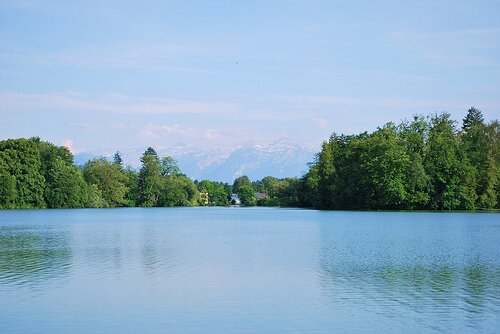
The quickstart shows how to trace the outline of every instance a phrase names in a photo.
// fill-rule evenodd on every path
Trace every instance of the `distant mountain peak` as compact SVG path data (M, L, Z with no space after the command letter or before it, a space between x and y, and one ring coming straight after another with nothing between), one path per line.
M157 151L160 156L170 155L176 159L182 172L194 179L208 179L217 181L232 182L236 178L243 175L247 175L253 180L261 179L266 176L274 176L278 178L300 176L307 170L307 163L313 160L315 150L307 147L294 139L286 137L282 137L269 144L251 144L206 148L196 147L191 145L181 144L165 147L158 147ZM140 164L140 158L146 148L120 150L125 163L137 168ZM83 164L90 158L103 155L111 158L112 154L108 152L82 152L75 155L75 165Z

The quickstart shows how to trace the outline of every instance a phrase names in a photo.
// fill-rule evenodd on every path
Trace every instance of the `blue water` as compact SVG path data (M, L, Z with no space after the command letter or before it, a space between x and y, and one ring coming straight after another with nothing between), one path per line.
M211 208L139 209L108 209L0 211L0 333L360 333L434 333L500 333L500 214L473 213L326 212L306 210L256 208Z

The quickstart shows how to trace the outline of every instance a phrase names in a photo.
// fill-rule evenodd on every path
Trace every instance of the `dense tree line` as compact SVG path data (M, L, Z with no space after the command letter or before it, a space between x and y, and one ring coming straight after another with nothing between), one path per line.
M0 208L63 208L140 206L144 207L203 206L226 206L232 204L232 194L238 195L242 205L309 207L321 209L366 209L455 210L498 209L500 204L500 126L497 119L486 124L479 109L470 108L459 129L448 113L438 114L428 117L417 116L398 125L388 123L370 134L366 132L356 135L333 134L323 144L308 172L300 178L279 179L269 176L253 182L246 176L238 177L232 185L207 180L193 181L181 173L172 156L160 157L150 146L141 157L142 167L137 171L130 167L124 167L120 154L116 153L112 161L102 158L92 159L80 168L73 165L73 156L69 150L35 138L27 139L11 139L0 141Z
M268 177L256 183L255 189L267 192L268 196L258 204L276 206L312 207L322 209L356 209L455 210L498 209L500 205L500 126L497 120L486 124L480 111L475 108L470 108L460 129L447 113L437 114L426 118L417 116L398 125L389 123L371 133L366 132L356 135L332 134L328 141L324 142L315 162L311 164L309 172L300 179L279 180Z
M219 190L220 184L207 181L203 181L197 184L180 172L174 159L170 157L159 157L153 148L148 148L141 157L142 167L138 172L130 167L124 168L120 153L116 153L112 162L103 157L89 160L80 169L73 164L73 156L67 148L54 145L36 138L25 138L0 141L0 208L8 209L19 208L91 208L136 206L151 207L164 206L229 205L230 194L226 192L228 185L222 185L223 191ZM210 202L204 201L204 195L210 190Z
M426 118L416 117L412 120L396 125L389 123L370 134L366 133L348 136L333 134L323 145L317 161L303 179L308 185L308 190L312 195L308 204L314 207L328 209L402 209L465 210L498 208L499 200L500 161L499 150L499 123L495 120L486 125L480 111L471 107L459 130L447 112Z

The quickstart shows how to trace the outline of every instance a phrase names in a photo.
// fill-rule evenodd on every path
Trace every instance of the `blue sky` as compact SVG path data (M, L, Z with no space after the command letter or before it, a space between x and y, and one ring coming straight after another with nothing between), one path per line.
M183 144L212 147L237 143L268 143L282 137L295 139L305 144L316 146L333 132L355 133L373 129L389 121L398 121L417 113L426 114L448 110L456 120L462 119L468 107L473 105L481 109L487 119L499 118L500 111L500 1L492 1L215 1L58 1L0 0L0 138L39 136L54 143L70 145L75 152Z

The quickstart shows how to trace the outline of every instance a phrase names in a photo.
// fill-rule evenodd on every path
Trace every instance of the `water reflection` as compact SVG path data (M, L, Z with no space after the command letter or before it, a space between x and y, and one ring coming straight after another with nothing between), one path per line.
M142 268L145 275L150 276L154 276L157 274L164 274L168 268L172 267L173 250L171 245L172 241L163 234L163 238L160 237L161 233L152 226L145 226L144 229L141 242Z
M475 245L470 251L460 252L451 258L448 253L449 249L455 248L462 238L453 239L448 242L440 240L441 244L431 240L422 243L418 236L392 234L390 230L384 232L383 236L389 244L396 238L404 239L388 248L372 241L380 232L374 231L369 237L361 235L346 239L345 232L334 231L330 226L322 226L320 254L320 282L325 300L326 307L334 310L342 305L354 303L366 312L391 317L402 324L414 322L430 330L449 331L456 327L460 329L460 323L475 330L481 330L486 323L498 323L496 316L500 310L500 267L494 257L485 257L483 252L494 251L489 244L482 248ZM427 247L426 243L434 244L433 248ZM431 239L440 237L429 235Z
M69 270L71 266L71 259L72 255L68 232L64 230L53 230L35 226L23 227L25 226L0 226L0 284L5 284L28 285L33 288L38 284L57 278L62 278L68 275Z
M266 332L397 332L494 332L499 326L497 316L500 311L500 269L498 224L492 215L487 224L480 224L474 219L486 217L481 215L458 216L335 212L263 209L200 209L55 210L7 212L0 223L0 327L3 332L110 332ZM36 287L34 293L25 287Z

